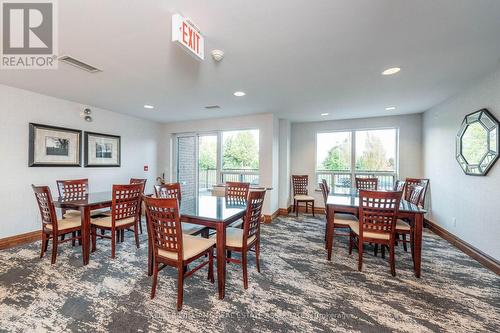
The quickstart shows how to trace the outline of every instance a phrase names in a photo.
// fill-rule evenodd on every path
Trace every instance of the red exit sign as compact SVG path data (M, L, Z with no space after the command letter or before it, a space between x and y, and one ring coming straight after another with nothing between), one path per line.
M179 14L174 14L172 17L172 41L179 45L197 60L204 60L204 38L197 26L188 19L183 17Z

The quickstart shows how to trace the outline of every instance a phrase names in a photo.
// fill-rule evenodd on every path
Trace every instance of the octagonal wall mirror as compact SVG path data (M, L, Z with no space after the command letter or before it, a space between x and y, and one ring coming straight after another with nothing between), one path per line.
M468 175L481 176L485 176L495 163L499 156L499 123L491 113L485 109L466 115L462 123L456 139L456 158L463 171Z

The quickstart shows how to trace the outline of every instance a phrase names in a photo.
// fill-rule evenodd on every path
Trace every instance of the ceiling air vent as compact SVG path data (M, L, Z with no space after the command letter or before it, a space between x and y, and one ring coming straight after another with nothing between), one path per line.
M102 70L76 59L72 57L67 55L63 55L58 58L59 61L64 62L68 64L76 67L91 73L94 73L102 71Z
M215 109L219 109L222 108L218 105L208 105L210 106L205 106L205 109L211 110Z

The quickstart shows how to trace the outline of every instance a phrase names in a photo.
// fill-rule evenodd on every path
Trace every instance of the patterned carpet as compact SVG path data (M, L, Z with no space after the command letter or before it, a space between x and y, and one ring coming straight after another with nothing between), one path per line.
M226 297L223 301L218 300L216 284L211 284L206 278L206 268L186 280L184 306L180 314L175 310L176 292L176 275L174 269L165 269L160 273L157 297L150 301L151 280L146 274L147 264L146 237L142 235L142 248L136 251L131 234L117 249L117 259L110 260L110 244L108 240L98 241L98 248L87 267L82 267L80 249L67 243L60 247L57 263L51 267L49 256L39 260L40 242L0 252L0 332L52 331L57 332L175 332L179 331L194 332L394 332L500 332L500 277L483 268L477 263L432 233L424 234L423 261L423 275L420 280L413 276L410 254L399 250L396 255L397 277L390 276L387 260L373 256L372 249L366 248L364 272L356 271L357 254L347 255L347 241L337 238L333 262L327 262L323 242L324 220L305 216L298 218L279 218L262 227L262 274L257 274L252 254L249 265L249 290L243 289L240 267L232 264L228 266Z

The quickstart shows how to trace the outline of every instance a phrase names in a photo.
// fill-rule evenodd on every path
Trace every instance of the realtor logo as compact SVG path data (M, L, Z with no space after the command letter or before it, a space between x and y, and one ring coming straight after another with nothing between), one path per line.
M56 2L53 0L32 0L28 2L17 0L5 0L1 2L2 34L1 69L57 69L57 47Z

